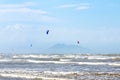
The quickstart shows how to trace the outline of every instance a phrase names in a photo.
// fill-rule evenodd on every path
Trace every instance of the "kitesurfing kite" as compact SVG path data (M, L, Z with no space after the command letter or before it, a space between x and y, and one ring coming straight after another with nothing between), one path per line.
M32 47L32 44L29 46Z
M49 30L47 30L46 33L47 35L49 32Z
M81 42L77 41L77 45L78 44Z

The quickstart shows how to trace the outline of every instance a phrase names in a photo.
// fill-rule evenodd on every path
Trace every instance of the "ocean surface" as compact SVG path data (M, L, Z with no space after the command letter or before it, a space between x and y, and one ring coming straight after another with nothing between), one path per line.
M8 55L4 54L0 54L0 80L120 80L120 54L10 54Z

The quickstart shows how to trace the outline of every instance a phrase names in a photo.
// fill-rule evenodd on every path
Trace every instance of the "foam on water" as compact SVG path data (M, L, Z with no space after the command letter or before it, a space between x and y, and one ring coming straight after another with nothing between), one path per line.
M120 55L116 56L102 55L84 55L86 54L82 55L75 55L71 54L61 55L52 55L48 54L50 55L45 54L47 55L41 54L37 55L33 54L35 55L28 54L30 55L27 54L25 55L14 55L10 57L13 58L23 58L21 59L30 58L65 58L69 59L67 58L72 59L96 59L101 60L114 59L120 59Z
M105 65L116 66L120 66L120 63L114 62L110 63L112 62L70 62L70 60L66 60L58 61L43 61L31 60L27 60L28 62L35 63L48 63L61 64L72 64L85 65Z
M0 62L9 62L13 60L10 59L0 59Z
M69 62L73 60L71 59L60 59L60 61L62 61Z
M58 55L42 54L18 54L20 55L15 54L17 55L0 55L0 76L6 77L25 78L29 79L40 78L44 80L44 79L51 80L49 79L64 80L71 80L69 79L78 80L87 80L92 79L94 80L98 78L99 79L103 80L105 79L112 80L116 80L120 78L120 55L97 55L90 54L92 55L84 54L63 54ZM106 77L107 75L107 79ZM97 78L96 77L97 75Z
M39 78L45 80L77 80L84 79L86 80L91 78L94 79L101 78L102 80L106 78L107 79L111 80L114 79L119 79L120 75L120 73L110 72L81 72L77 71L73 72L69 71L70 72L61 71L63 72L59 71L60 72L56 71L51 71L37 72L25 70L24 69L22 70L23 69L17 70L9 70L5 69L7 70L3 69L5 70L0 70L0 76L5 77L19 78L23 78L32 79ZM102 78L100 77L103 76Z
M44 55L43 54L37 55L33 55L29 54L31 55L13 55L8 57L6 56L2 56L0 59L0 63L4 62L15 63L13 62L18 63L24 63L22 62L27 63L39 63L37 64L43 63L62 64L71 64L86 65L103 65L116 66L120 66L120 56L114 56L104 55L106 56L102 55L98 56L99 55L72 55L74 54L70 55L46 55L48 54ZM112 62L109 60L117 60L113 62ZM102 61L105 60L107 61ZM100 61L97 61L98 60Z
M45 55L39 54L41 55L33 55L29 54L31 55L13 55L12 58L58 58L60 56L58 55Z

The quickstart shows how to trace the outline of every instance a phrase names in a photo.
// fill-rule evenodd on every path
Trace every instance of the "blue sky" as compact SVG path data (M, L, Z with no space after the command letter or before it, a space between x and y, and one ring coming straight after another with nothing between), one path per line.
M41 50L39 49L44 49L55 44L59 43L68 44L73 44L77 46L76 41L80 40L80 45L89 48L98 52L111 53L120 53L120 23L120 0L1 0L0 3L0 52L38 52ZM46 36L45 32L48 28L50 30L50 34ZM33 48L28 47L31 44L33 44Z

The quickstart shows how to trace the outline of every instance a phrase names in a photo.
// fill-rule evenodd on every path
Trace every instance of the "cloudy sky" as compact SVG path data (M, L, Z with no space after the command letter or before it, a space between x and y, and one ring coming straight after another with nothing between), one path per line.
M43 49L47 48L55 44L61 43L66 44L68 44L77 45L76 41L80 40L80 45L89 48L98 52L113 53L120 53L120 0L1 0L0 3L0 52L38 52ZM49 28L50 32L48 36L45 33ZM32 48L31 49L30 44L34 44Z

